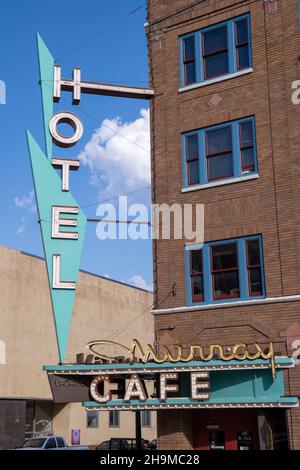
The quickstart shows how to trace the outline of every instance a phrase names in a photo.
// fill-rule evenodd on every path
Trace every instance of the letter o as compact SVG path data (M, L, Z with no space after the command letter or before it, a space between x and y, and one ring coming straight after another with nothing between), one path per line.
M104 403L111 400L111 392L110 392L105 395L104 396L100 394L98 390L98 386L100 382L109 383L109 377L105 376L97 375L99 376L94 377L90 385L90 392L93 399L98 402L103 403Z
M75 145L81 138L83 134L83 130L84 130L82 122L79 117L74 114L70 112L59 112L54 115L51 119L49 123L49 129L55 144L60 147L70 147ZM58 132L57 127L58 123L64 123L68 124L73 128L74 132L72 136L68 137Z

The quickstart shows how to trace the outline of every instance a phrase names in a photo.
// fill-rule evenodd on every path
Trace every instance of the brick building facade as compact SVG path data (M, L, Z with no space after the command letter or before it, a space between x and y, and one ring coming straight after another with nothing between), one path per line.
M300 78L298 0L148 0L148 19L146 31L148 37L150 82L156 94L151 106L152 167L153 202L160 204L205 204L205 241L212 265L204 266L206 259L191 261L192 254L184 248L186 240L154 240L155 328L158 343L188 347L195 342L204 345L219 343L229 348L237 342L266 344L272 341L277 355L296 356L300 341L300 186L298 176L300 172L299 106L292 102L292 84ZM282 410L239 410L237 419L236 410L158 411L159 445L161 449L210 448L211 430L223 432L214 438L227 448L238 448L237 433L251 428L253 448L281 448L300 449L300 408L296 407ZM300 364L284 372L285 396L300 396ZM256 261L251 265L250 249L256 250ZM262 438L262 426L268 427L268 437ZM228 270L215 270L215 263ZM247 253L234 252L241 246Z

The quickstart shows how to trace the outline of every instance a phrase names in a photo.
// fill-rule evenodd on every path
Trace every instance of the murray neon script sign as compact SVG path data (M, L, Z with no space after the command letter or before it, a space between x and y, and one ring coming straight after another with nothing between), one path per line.
M61 77L61 66L54 64L53 57L41 37L37 34L40 78L42 97L44 128L44 151L27 129L27 138L34 182L40 225L41 229L57 337L60 363L64 361L73 308L81 255L87 219L70 191L70 171L77 171L80 167L80 161L76 159L65 158L58 152L53 155L53 144L61 149L71 147L78 143L84 134L84 125L80 118L74 113L67 110L54 113L54 104L60 101L62 91L73 92L73 105L79 104L83 93L145 99L150 99L153 95L153 91L148 89L84 81L81 78L81 71L78 67L73 69L73 78L69 80ZM72 129L72 133L69 137L59 132L59 126L63 123L68 124ZM56 170L60 170L60 177Z

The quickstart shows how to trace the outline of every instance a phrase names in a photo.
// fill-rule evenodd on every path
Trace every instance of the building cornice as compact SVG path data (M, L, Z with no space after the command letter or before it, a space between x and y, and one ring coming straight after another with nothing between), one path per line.
M162 309L153 309L152 312L153 315L160 315L171 314L192 312L196 311L205 310L239 307L260 305L265 304L277 303L292 302L300 301L300 295L293 295L291 296L269 297L262 299L257 299L241 301L227 302L215 304L211 304L191 306L185 306L177 307Z

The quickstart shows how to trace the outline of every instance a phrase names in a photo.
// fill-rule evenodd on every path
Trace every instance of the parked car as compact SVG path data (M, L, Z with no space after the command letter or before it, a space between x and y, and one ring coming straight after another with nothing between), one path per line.
M154 439L149 443L148 448L153 450L157 449L157 439Z
M103 441L103 442L99 444L96 448L96 450L135 450L137 449L136 444L136 439L132 438L112 438L109 440ZM142 449L148 449L148 450L156 448L152 444L153 440L151 443L147 440L142 439Z
M89 450L89 446L68 446L65 440L62 436L55 436L51 435L49 436L43 436L26 439L20 446L16 447L15 451L16 450L74 450Z

